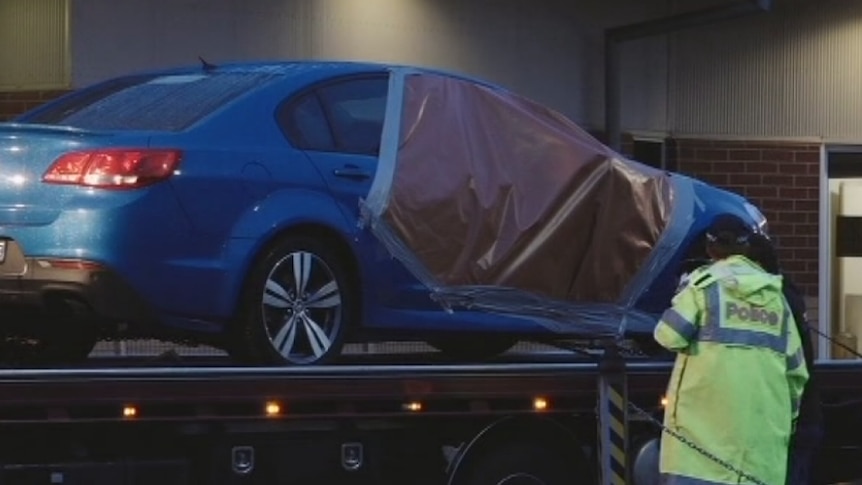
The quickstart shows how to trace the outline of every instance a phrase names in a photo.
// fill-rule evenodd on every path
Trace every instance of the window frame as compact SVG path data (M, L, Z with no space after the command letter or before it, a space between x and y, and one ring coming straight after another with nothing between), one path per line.
M286 140L293 147L301 150L319 153L331 153L375 157L379 156L379 149L377 154L343 149L343 141L339 139L333 126L333 117L330 107L325 103L320 94L321 89L354 81L371 80L379 80L388 83L391 73L387 71L374 71L340 76L315 82L291 94L276 106L274 115L275 121ZM301 102L309 96L315 97L324 115L329 133L334 143L334 149L326 150L310 148L301 143L301 137L290 115ZM387 89L387 102L390 94Z
M335 151L337 152L338 143L333 132L329 115L319 95L316 91L313 90L296 97L289 105L278 111L277 116L277 122L283 134L294 147L306 151L323 152L325 153ZM323 121L329 137L332 142L332 150L316 148L308 144L293 116L299 106L308 99L313 99L317 104L323 116Z

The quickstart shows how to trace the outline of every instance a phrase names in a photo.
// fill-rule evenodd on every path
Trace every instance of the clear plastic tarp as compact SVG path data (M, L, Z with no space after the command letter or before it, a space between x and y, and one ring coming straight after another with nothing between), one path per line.
M631 308L648 281L647 272L662 265L665 253L656 250L670 223L674 188L669 174L629 160L609 149L565 117L518 95L447 74L395 69L392 74L378 170L368 198L362 202L363 220L387 249L427 286L433 298L450 311L466 308L534 317L559 332L617 333L630 319L653 319Z

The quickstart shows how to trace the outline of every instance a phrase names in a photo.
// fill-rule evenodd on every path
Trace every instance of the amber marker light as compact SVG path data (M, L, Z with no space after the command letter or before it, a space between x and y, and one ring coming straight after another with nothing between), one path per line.
M403 406L404 409L408 411L414 412L418 412L422 410L422 406L421 402L415 401L410 401L412 402L405 403Z
M274 401L268 401L265 406L265 413L267 417L275 417L280 415L282 411L281 406L278 402Z
M663 408L667 406L668 402L668 400L666 396L663 396L660 401L661 405Z
M548 403L547 399L546 399L542 397L536 397L533 401L533 406L534 410L539 411L543 411L547 410L549 404Z
M132 405L127 405L125 406L124 406L122 411L123 417L129 419L137 417L138 413L138 408Z

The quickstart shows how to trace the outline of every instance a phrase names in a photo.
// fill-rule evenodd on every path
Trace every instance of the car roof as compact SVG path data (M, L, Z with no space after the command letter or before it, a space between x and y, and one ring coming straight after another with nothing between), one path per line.
M258 61L236 61L216 64L212 63L210 68L206 69L203 63L192 64L170 68L137 72L136 75L170 75L200 73L202 69L206 72L227 73L266 73L278 75L292 75L307 74L324 76L334 76L389 71L401 69L423 73L439 75L464 80L496 90L505 91L502 87L486 80L461 73L440 68L425 66L366 61L328 60L305 59L307 60Z
M40 120L39 116L57 109L58 103L66 101L73 102L91 92L97 92L125 79L187 77L195 78L202 75L217 79L220 75L259 78L270 78L264 83L258 84L254 90L272 81L290 83L293 87L353 75L385 73L403 69L407 72L429 73L459 79L500 92L505 90L488 82L440 69L391 63L333 60L301 60L229 62L216 65L202 60L198 63L168 68L143 70L127 73L84 88L22 115L15 121ZM184 111L185 117L175 128L183 129L195 123L203 116L207 116L213 109L197 106L199 113L194 110ZM103 129L112 129L113 125L105 125L105 112L87 114L97 121ZM134 115L133 118L142 131L150 128L142 127L148 123L142 116ZM199 90L183 102L190 103L207 93ZM229 79L225 81L234 90L244 90L243 86L237 85L235 80ZM129 116L127 99L117 101L124 111L125 116ZM239 83L244 85L257 84L253 78ZM157 115L161 121L173 118ZM174 112L178 111L177 106L172 106ZM217 83L222 89L225 83ZM279 77L283 81L275 81Z

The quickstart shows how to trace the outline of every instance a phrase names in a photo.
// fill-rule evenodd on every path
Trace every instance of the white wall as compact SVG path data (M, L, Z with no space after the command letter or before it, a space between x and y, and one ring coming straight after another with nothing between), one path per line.
M603 64L601 34L605 25L629 23L656 9L649 3L638 0L607 2L589 0L310 0L83 0L72 2L73 83L76 87L128 71L192 63L201 55L210 61L303 58L332 58L398 62L452 69L487 78L556 108L587 127L603 126ZM636 119L663 120L663 111L657 119L654 101L642 102L629 95L630 105L646 110L647 114Z
M730 1L721 0L361 0L73 0L71 17L72 79L75 87L128 71L195 62L199 54L212 61L301 58L334 58L390 61L459 70L495 81L554 107L589 128L604 128L604 76L602 37L603 28ZM858 142L862 137L862 12L862 0L776 0L774 12L627 43L623 50L622 129L661 132L679 136L822 137L829 141ZM9 50L0 44L0 54Z
M662 131L666 130L667 108L667 36L660 35L628 42L622 45L620 59L621 67L621 124L624 131ZM623 26L665 16L669 10L668 0L642 0L630 2L622 1L584 0L573 4L571 11L573 23L582 34L582 49L574 54L584 59L591 58L592 74L589 83L581 91L594 123L599 123L598 127L604 130L604 32L606 28Z
M30 89L64 89L68 84L69 71L68 34L67 30L68 18L68 2L64 0L0 0L0 71L0 90L8 91Z
M668 90L668 36L662 35L624 43L621 50L622 80L621 105L622 111L621 124L624 131L665 133L668 125L670 94Z
M633 42L624 46L623 129L663 132L678 136L807 138L818 137L831 142L858 143L862 137L862 0L775 0L772 11ZM726 4L732 0L654 0L652 14L663 4L667 14Z
M674 94L670 111L669 129L677 134L788 137L822 137L828 140L855 141L862 139L862 11L862 0L777 0L775 10L767 14L735 21L732 26L721 24L673 35L671 54L671 90Z

